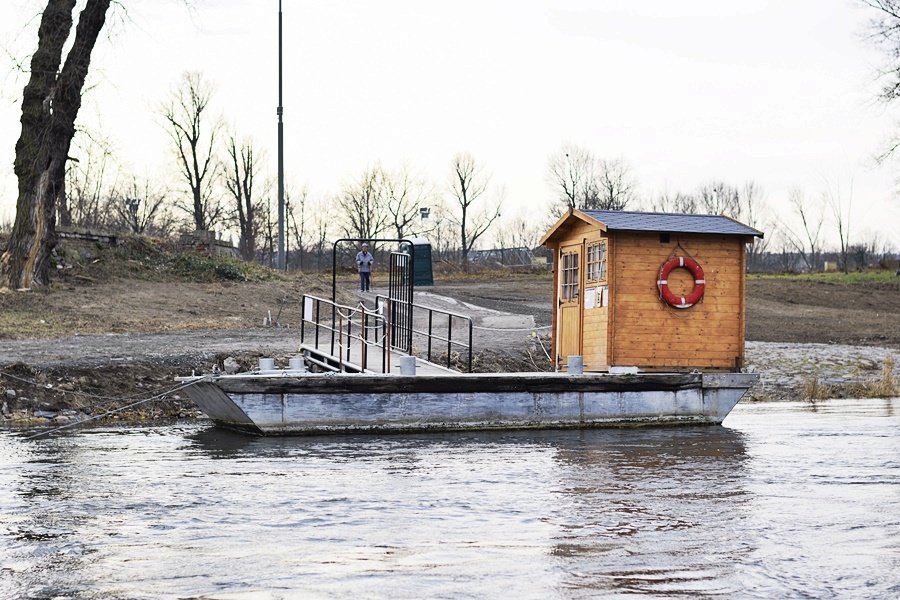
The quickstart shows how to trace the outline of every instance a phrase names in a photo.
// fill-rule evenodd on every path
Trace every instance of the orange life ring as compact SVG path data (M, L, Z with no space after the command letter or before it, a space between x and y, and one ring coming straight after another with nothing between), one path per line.
M701 300L704 294L705 282L703 268L691 257L676 256L665 262L660 269L657 284L661 299L670 306L681 309L689 308ZM694 277L695 288L686 296L677 296L668 288L668 276L674 268L687 268Z

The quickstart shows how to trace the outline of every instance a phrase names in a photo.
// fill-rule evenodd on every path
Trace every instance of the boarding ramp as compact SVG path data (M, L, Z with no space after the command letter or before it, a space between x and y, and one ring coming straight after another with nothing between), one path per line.
M458 373L454 365L469 373L472 369L472 319L467 316L385 296L376 296L376 308L370 308L361 302L355 307L340 304L331 300L305 294L302 298L301 349L309 363L327 371L359 373L399 373L404 357L415 356L417 373L426 374ZM391 320L399 314L404 325L398 329Z

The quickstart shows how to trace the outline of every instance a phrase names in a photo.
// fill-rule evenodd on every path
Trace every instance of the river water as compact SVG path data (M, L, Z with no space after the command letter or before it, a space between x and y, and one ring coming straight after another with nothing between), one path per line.
M85 429L51 438L25 439L30 432L0 431L0 598L294 598L441 598L744 597L900 597L900 399L740 405L721 427L453 434L380 437L248 438L196 423L149 427Z

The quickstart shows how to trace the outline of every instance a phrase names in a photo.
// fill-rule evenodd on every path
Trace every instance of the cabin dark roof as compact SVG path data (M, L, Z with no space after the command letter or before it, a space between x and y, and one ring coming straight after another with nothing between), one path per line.
M687 233L733 235L763 237L763 233L727 217L718 215L662 213L650 212L634 212L599 210L584 210L583 213L603 223L608 230L664 232L669 233Z

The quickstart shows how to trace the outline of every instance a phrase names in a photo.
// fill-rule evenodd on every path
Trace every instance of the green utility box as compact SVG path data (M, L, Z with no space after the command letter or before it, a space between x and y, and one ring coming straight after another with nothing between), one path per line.
M413 283L415 287L426 286L433 286L432 250L430 241L424 238L411 238L413 249L413 260L412 271ZM409 254L410 252L409 243L403 242L400 247L400 251Z

